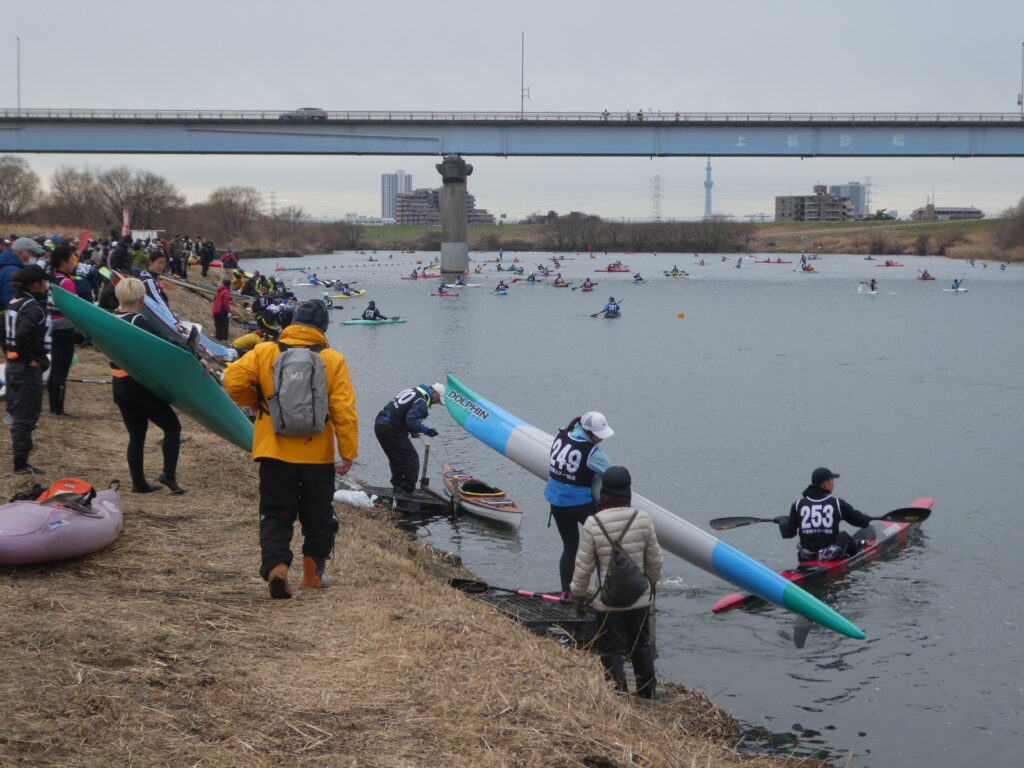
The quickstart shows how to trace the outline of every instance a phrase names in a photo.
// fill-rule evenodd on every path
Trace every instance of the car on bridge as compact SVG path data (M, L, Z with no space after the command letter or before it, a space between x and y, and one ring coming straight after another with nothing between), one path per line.
M307 107L303 107L298 109L283 113L279 117L280 120L295 120L300 121L323 120L327 120L327 112L321 108Z

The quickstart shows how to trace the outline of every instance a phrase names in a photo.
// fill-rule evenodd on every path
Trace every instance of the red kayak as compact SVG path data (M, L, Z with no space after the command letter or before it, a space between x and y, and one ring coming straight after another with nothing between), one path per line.
M793 263L792 261L776 260L768 260L755 260L754 264L755 263L762 264L789 264Z
M597 272L618 273L627 273L631 271L630 269L626 268L606 268L604 269L597 269L593 271Z
M404 276L400 279L410 280L423 279L437 279L438 275L432 275L422 274L415 277L411 276Z
M890 262L886 263L878 264L874 265L877 267L902 267L905 265L900 263Z
M910 532L920 526L920 522L900 523L875 520L867 527L856 532L854 536L860 543L860 551L850 558L834 561L812 561L801 563L790 569L779 571L780 575L795 584L804 587L808 585L836 578L853 568L877 558L884 552L894 549L906 540ZM713 606L712 611L717 613L749 605L763 598L747 593L733 593L722 598ZM935 500L929 497L921 497L910 503L909 507L931 509Z
M449 292L441 293L435 292L430 294L431 296L444 297L458 297L460 293L456 292Z
M923 276L918 276L917 279L922 280L933 280L937 279L935 277L930 275L925 276L921 275Z

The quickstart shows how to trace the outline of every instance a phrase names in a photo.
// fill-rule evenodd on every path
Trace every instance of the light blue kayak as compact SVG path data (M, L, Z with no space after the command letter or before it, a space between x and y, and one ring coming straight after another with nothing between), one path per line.
M716 576L837 632L856 639L865 638L863 631L837 612L764 565L657 504L633 492L631 505L648 513L654 523L661 547ZM445 405L450 414L469 433L514 462L543 479L547 479L549 472L549 455L553 437L474 393L449 374L445 396Z

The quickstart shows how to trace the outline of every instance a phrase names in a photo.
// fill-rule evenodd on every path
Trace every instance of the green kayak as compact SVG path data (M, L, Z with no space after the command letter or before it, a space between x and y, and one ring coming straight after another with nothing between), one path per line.
M52 289L53 301L78 329L91 338L95 347L154 394L196 420L223 438L248 451L252 448L253 426L229 398L219 384L188 351L128 323L55 285Z
M379 325L386 324L403 323L407 322L407 318L396 317L394 318L390 318L375 320L367 320L355 318L347 321L341 321L340 325Z

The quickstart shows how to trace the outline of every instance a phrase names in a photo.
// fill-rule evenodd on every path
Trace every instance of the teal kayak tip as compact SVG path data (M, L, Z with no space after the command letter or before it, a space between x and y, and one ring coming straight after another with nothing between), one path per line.
M796 585L788 585L783 594L783 606L823 626L853 639L865 639L866 635L863 631L839 613L818 600Z

